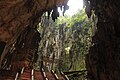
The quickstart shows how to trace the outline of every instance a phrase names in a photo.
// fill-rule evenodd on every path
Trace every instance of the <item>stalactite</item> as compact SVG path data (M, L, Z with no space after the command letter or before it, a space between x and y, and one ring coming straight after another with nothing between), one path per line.
M6 44L5 48L4 49L2 54L1 55L0 62L0 66L6 55L9 51L12 48L10 47L14 47L13 44L15 44L20 35L24 32L24 30L28 27L34 28L40 21L40 17L43 16L41 15L50 9L52 8L53 10L54 6L58 6L57 7L59 6L66 5L68 0L56 0L58 1L54 0L13 0L11 1L7 0L4 0L0 1L0 41L5 42Z

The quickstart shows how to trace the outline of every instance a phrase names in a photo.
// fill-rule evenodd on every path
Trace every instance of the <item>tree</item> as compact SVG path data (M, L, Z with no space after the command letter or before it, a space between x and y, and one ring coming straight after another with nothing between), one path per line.
M54 22L50 19L48 20L45 15L42 17L43 21L39 26L39 30L42 34L42 39L40 43L40 53L38 54L42 54L41 57L43 54L43 59L39 58L41 62L42 61L43 61L45 66L44 67L48 64L51 66L50 69L53 69L57 71L57 72L62 71L71 71L84 70L85 68L85 64L84 55L88 53L88 51L90 44L92 34L91 33L92 24L91 23L88 19L86 15L84 10L80 11L77 11L79 12L72 17L70 17L66 15L62 17L61 15L56 22ZM47 57L47 60L44 59ZM50 61L52 58L52 62Z

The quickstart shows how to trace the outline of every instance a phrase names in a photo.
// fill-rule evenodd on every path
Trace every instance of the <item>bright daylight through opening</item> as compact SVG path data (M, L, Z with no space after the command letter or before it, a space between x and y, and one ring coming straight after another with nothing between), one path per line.
M71 16L75 14L76 13L78 12L76 11L83 9L83 0L69 0L68 3L69 8L65 13L65 15L67 15ZM62 11L59 9L60 14L62 14Z

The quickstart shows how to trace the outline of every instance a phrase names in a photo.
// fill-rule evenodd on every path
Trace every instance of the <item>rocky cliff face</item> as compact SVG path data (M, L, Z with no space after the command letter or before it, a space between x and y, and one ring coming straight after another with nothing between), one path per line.
M50 13L51 9L52 11L53 9L54 13L52 13L54 18L52 19L57 19L55 18L59 16L55 14L59 11L54 12L56 11L55 10L58 6L62 6L65 7L67 3L68 0L0 0L0 46L2 47L0 51L1 56L0 60L1 58L0 66L2 62L5 57L5 56L9 51L12 48L10 47L14 47L13 43L14 44L15 44L18 38L25 30L25 29L29 27L30 28L35 28L36 25L40 22L40 18L44 12L48 11Z
M95 34L92 39L92 46L90 47L89 54L86 55L86 65L88 72L88 76L90 79L91 80L120 80L120 4L119 6L120 2L119 0L113 1L115 0L90 0L88 4L91 10L94 10L96 15L98 18L97 26L97 30ZM89 15L90 10L89 12L88 10L87 14Z

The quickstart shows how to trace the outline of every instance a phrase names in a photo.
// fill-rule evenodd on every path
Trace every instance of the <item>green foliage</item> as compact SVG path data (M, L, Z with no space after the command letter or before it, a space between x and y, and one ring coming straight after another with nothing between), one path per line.
M91 31L92 25L90 21L88 19L86 15L84 10L80 11L76 14L74 16L70 17L66 15L63 18L62 16L55 21L57 22L53 22L51 19L49 20L46 19L46 16L43 17L44 20L43 21L40 27L39 26L39 31L40 31L42 35L42 39L40 45L40 54L43 54L44 56L48 56L48 57L53 59L54 60L52 64L52 69L59 71L59 70L66 71L70 71L85 70L85 62L84 55L88 53L89 47L91 43L91 38L92 34ZM55 63L54 61L57 59L59 59L58 63Z

